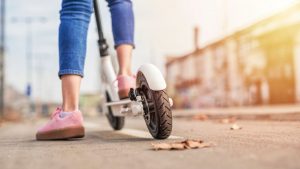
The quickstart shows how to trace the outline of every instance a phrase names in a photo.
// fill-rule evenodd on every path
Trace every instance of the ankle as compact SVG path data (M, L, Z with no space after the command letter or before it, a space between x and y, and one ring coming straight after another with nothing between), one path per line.
M76 106L72 105L74 106L64 105L62 107L62 111L65 112L72 112L80 110L78 108L78 106Z
M131 76L132 74L133 73L129 70L120 70L118 73L118 75L127 76Z
M117 75L124 76L131 76L133 74L130 72L125 71L127 72L122 71L124 72L121 71L117 73L119 74Z

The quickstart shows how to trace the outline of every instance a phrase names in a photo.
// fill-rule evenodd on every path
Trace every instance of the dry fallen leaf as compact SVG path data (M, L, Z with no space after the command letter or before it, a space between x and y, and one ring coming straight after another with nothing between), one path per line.
M169 150L173 147L169 144L165 143L159 143L155 144L152 144L155 151L156 150Z
M184 150L186 148L184 144L180 143L172 143L171 146L173 150Z
M203 142L202 140L186 140L182 142L187 145L188 148L196 148L200 147Z
M234 124L229 128L232 130L238 130L242 129L242 127L236 124Z
M234 117L230 117L232 118L227 118L221 119L217 122L224 124L227 124L236 122L236 118Z
M170 143L153 143L152 145L154 150L181 150L190 149L203 148L210 147L213 145L210 143L205 143L201 140L183 140L185 141Z
M200 114L193 116L193 120L195 120L204 121L208 119L207 115L203 114Z

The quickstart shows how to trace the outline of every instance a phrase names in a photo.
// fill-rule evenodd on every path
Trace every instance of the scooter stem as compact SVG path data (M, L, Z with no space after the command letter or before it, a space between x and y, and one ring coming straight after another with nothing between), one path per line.
M108 55L108 49L109 47L107 43L105 38L104 38L102 25L101 20L99 9L99 7L98 0L93 0L93 4L95 15L96 22L98 34L99 39L98 41L98 45L100 53L100 57L103 57Z

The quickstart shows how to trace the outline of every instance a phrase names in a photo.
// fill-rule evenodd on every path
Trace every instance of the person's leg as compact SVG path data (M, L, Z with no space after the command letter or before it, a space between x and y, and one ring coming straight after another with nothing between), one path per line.
M59 29L59 62L60 60L59 75L62 82L62 92L63 100L62 109L69 112L73 111L78 110L79 95L80 85L81 79L83 75L84 64L86 52L86 43L88 27L90 21L90 17L92 12L92 0L63 0L62 5L62 9L60 15L61 23Z
M64 75L61 77L62 89L62 93L63 99L62 110L68 112L72 112L78 110L79 110L78 104L79 102L79 93L80 89L81 77L77 75Z
M128 93L130 88L135 88L135 78L132 74L131 69L131 65L132 51L134 47L134 16L132 8L132 4L131 0L107 0L110 9L112 21L112 25L114 38L115 46L117 53L118 60L119 66L119 70L117 79L118 81L118 88L119 90L118 92L120 99L128 97Z
M119 70L118 75L129 76L131 76L132 75L131 68L132 53L133 47L132 45L125 44L121 44L123 45L120 45L116 48L118 60L119 66Z
M117 52L119 67L119 75L132 75L131 68L131 61L132 51L134 47L134 16L132 8L132 4L131 0L107 0L110 9L112 21L112 25L115 44L115 47Z
M59 29L59 76L62 82L62 87L63 103L62 108L58 108L51 116L51 121L39 129L36 135L36 140L63 139L84 137L84 131L82 114L78 109L80 83L83 76L83 72L86 50L86 43L88 26L90 21L90 17L92 12L92 0L62 0L62 9L60 13L60 19L61 21Z

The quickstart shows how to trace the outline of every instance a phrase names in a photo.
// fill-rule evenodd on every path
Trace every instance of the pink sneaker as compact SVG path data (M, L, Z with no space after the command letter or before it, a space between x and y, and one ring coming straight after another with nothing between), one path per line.
M39 140L46 140L61 139L76 138L80 138L84 137L83 117L80 111L70 112L63 112L61 108L57 108L55 112L53 112L51 116L51 120L45 125L37 131L36 135L36 139Z
M130 76L118 75L116 80L118 81L118 92L120 99L128 98L128 95L130 88L135 88L136 86L136 77L134 76Z

